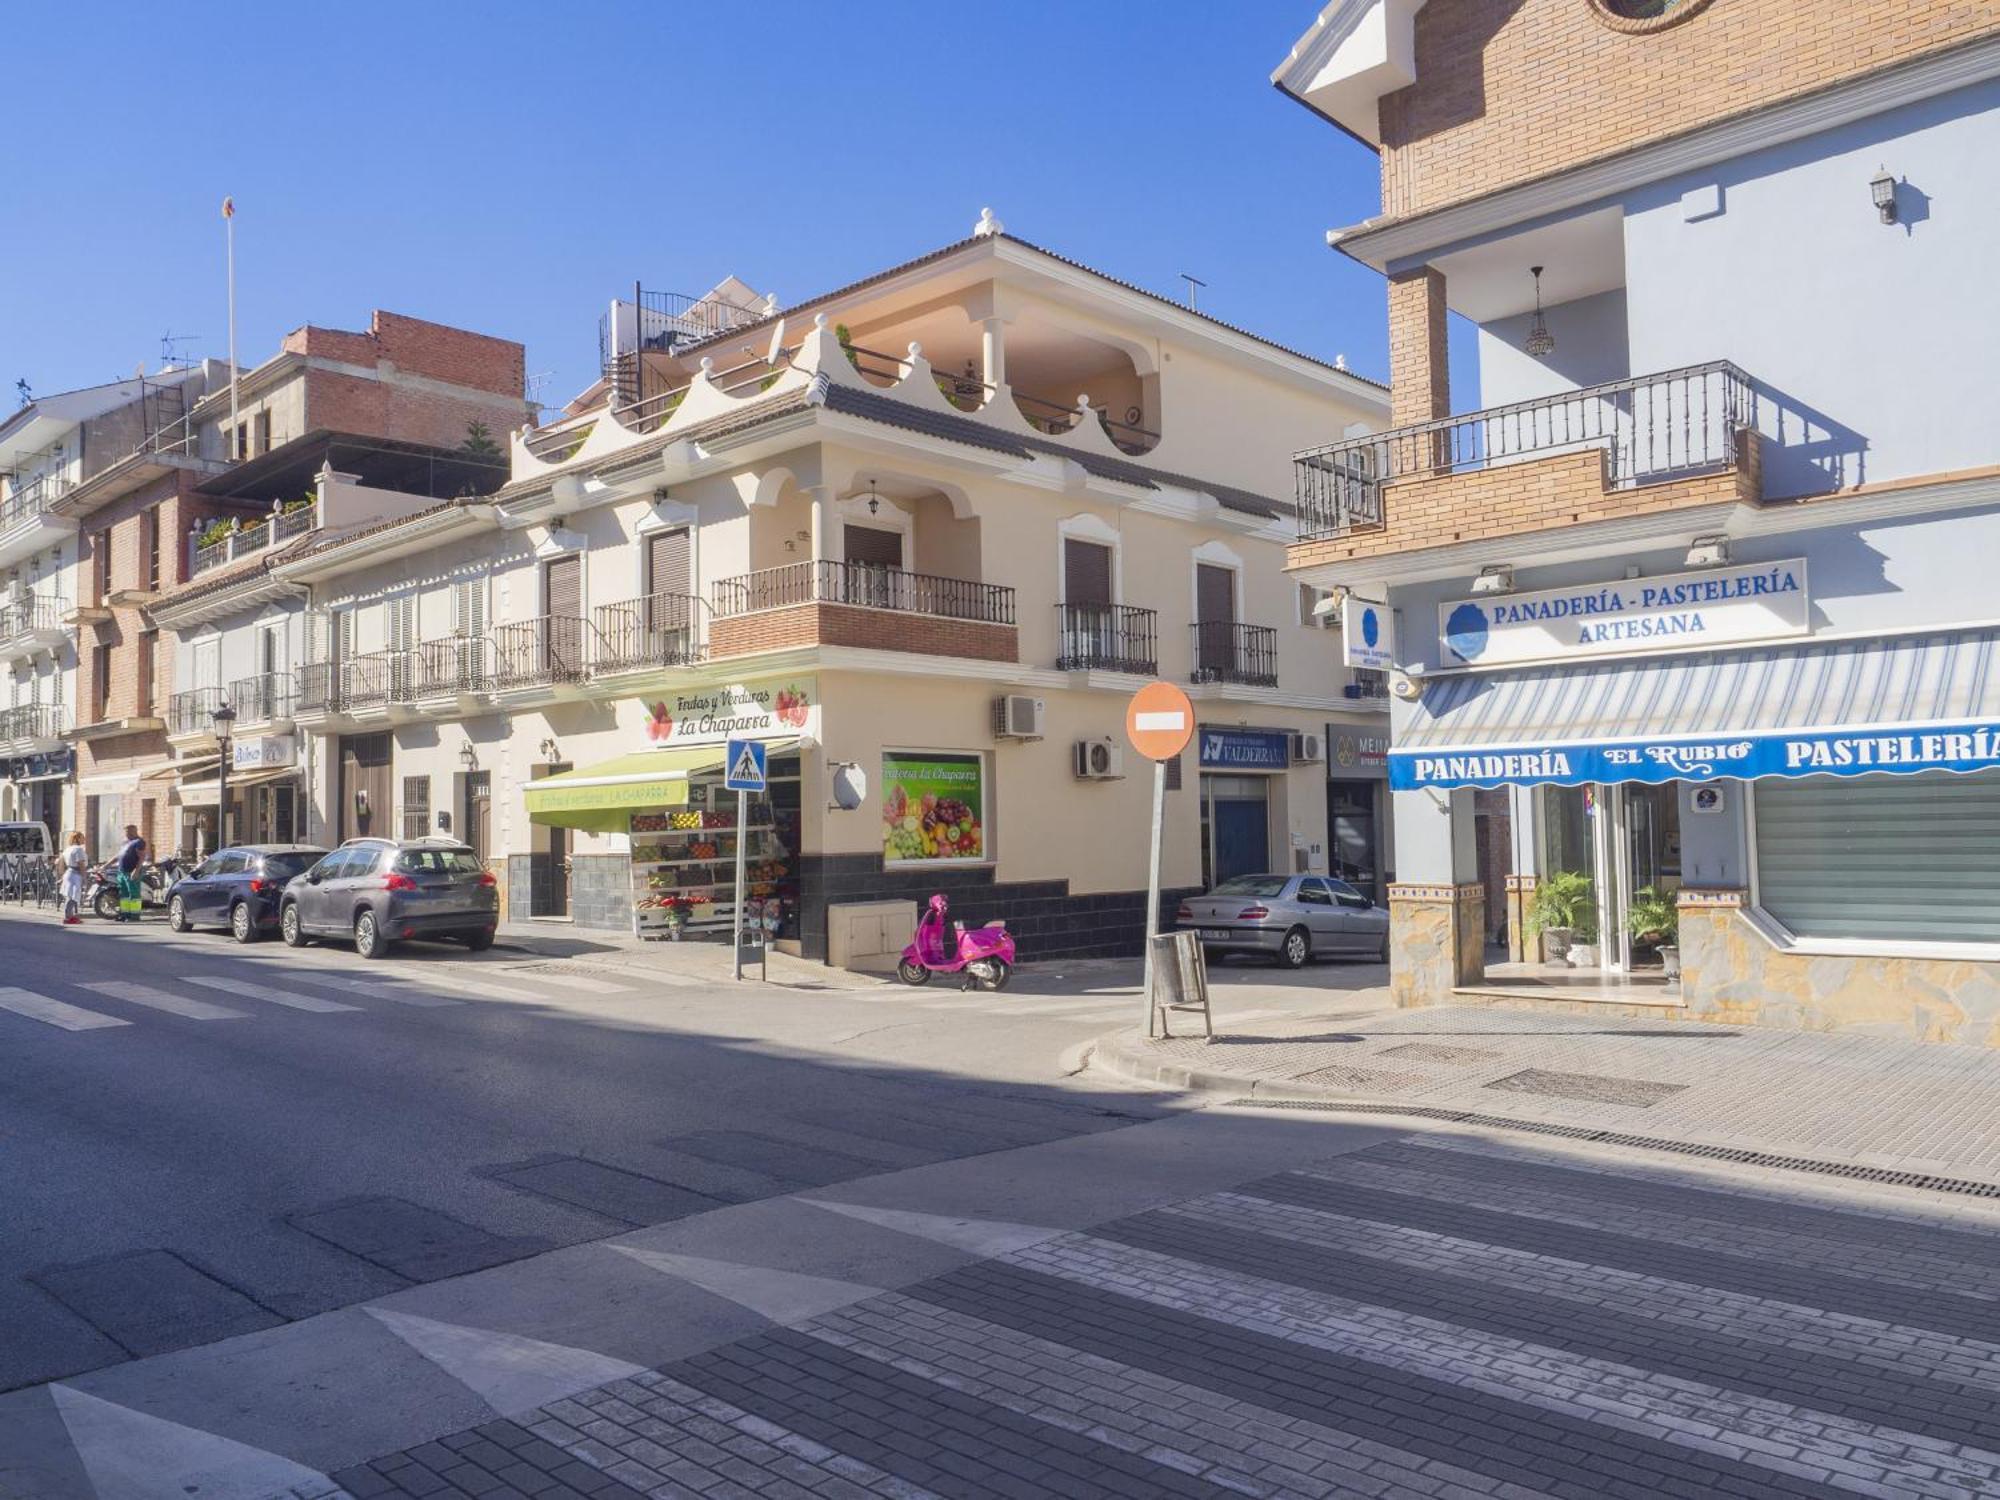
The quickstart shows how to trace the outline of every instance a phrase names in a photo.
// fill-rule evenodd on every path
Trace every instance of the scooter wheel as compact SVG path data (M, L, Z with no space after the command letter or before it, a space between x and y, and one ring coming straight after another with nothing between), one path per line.
M898 963L897 976L903 983L913 986L921 986L927 983L931 976L931 971L922 965L909 960L902 960Z
M985 988L997 992L1005 988L1011 976L1011 965L1003 960L995 959L990 961L991 967L991 978L986 981Z

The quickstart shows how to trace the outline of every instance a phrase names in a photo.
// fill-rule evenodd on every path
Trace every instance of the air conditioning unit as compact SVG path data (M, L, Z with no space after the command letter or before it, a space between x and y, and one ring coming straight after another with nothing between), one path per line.
M1317 732L1293 732L1289 738L1291 764L1323 763L1326 757L1324 735Z
M996 738L1011 738L1036 741L1044 737L1044 701L1038 698L1021 695L1006 695L993 701L993 728Z
M1124 750L1113 738L1105 737L1081 740L1073 745L1074 773L1078 779L1089 780L1122 779Z

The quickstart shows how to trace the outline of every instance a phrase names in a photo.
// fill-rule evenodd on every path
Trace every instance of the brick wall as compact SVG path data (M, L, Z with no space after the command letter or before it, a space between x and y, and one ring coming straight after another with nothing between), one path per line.
M1450 415L1446 288L1445 276L1430 267L1391 275L1388 280L1391 406L1391 426L1398 427L1431 421Z
M708 645L710 657L725 657L818 644L1012 662L1018 660L1017 629L1010 626L832 604L809 604L711 620Z
M524 347L519 343L385 311L374 311L367 334L307 325L286 336L281 349L372 368L385 361L401 371L520 401L525 392Z
M1760 442L1753 434L1739 434L1739 460L1735 467L1712 475L1621 489L1607 489L1604 452L1594 449L1530 461L1504 463L1476 472L1391 483L1383 491L1383 525L1292 545L1288 551L1288 567L1301 568L1501 537L1516 537L1583 524L1728 503L1756 503L1760 492Z
M1632 32L1605 25L1587 0L1430 0L1415 16L1416 83L1381 100L1383 208L1393 218L1427 211L1666 137L2000 30L1994 0L1899 0L1893 4L1864 4L1857 0L1716 0L1673 24Z
M465 442L469 423L484 422L495 442L504 441L505 434L523 423L522 400L470 391L457 394L311 368L306 374L306 425L308 430L321 429L455 448Z

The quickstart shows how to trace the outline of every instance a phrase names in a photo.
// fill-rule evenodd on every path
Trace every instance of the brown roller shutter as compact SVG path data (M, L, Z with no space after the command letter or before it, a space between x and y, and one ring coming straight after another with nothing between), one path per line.
M900 533L850 524L844 527L844 559L847 563L893 568L902 568L902 539Z
M685 527L651 534L647 543L646 592L650 595L669 594L686 596L691 593L691 554L689 533Z
M1064 544L1065 561L1064 602L1074 606L1107 606L1112 603L1111 575L1112 551L1108 546L1066 538Z

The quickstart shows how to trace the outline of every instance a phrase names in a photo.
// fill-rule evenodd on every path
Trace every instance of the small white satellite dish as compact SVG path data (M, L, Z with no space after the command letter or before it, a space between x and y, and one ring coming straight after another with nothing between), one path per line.
M859 764L834 762L829 765L830 810L854 810L864 805L868 795L868 779L865 771Z

